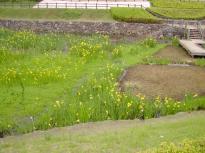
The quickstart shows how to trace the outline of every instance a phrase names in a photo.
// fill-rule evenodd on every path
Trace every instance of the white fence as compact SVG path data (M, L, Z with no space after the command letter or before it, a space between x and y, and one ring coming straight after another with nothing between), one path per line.
M95 2L97 3L91 2L70 2L68 3L40 3L36 4L33 8L73 8L78 9L76 8L81 9L110 9L112 7L125 7L140 8L144 8L148 7L141 4L134 3L128 2L111 2L107 3L103 2Z

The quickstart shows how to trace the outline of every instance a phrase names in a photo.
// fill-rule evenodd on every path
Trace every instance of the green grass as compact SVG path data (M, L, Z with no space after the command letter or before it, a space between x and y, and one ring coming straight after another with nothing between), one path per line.
M25 9L11 8L1 8L0 11L0 19L21 19L40 20L71 20L90 21L113 21L112 17L109 11L110 10L105 10L81 9L29 9L23 8Z
M162 8L152 7L148 9L155 13L161 16L166 18L177 19L190 19L188 20L193 19L193 20L200 19L205 19L205 9L184 9L168 8Z
M205 66L205 58L201 58L200 60L200 58L196 60L195 64L199 66Z
M114 120L123 119L132 119L137 118L144 119L171 114L181 111L185 111L196 110L205 108L204 97L197 97L190 95L186 96L184 100L180 102L173 99L157 97L156 99L151 100L142 95L132 96L127 93L121 93L118 89L118 79L123 70L128 67L137 64L143 63L143 59L150 56L166 45L156 43L154 39L149 38L141 42L129 44L111 44L107 36L100 36L96 35L88 37L69 35L45 34L40 35L25 31L15 32L3 29L0 32L0 120L0 134L25 133L30 131L74 124L92 121L98 121L110 119Z
M190 8L191 9L205 9L205 2L198 2L194 1L188 2L190 1L185 2L184 0L184 2L179 0L149 0L151 1L153 6L155 7L164 8L173 8L186 9Z
M151 14L146 11L147 10L136 8L111 8L111 13L113 18L120 21L131 22L149 23L158 23L159 21L158 19Z
M29 0L31 1L27 0L10 0L6 1L4 0L0 0L0 8L31 8L38 2L34 0ZM25 4L27 5L22 5Z
M178 114L174 116L164 117L158 119L154 119L142 121L111 121L92 124L93 123L76 126L45 131L46 132L40 131L26 135L7 137L3 139L0 139L0 153L16 152L33 153L39 152L44 153L50 152L54 153L65 152L78 152L101 153L106 152L119 153L129 153L141 151L145 151L147 153L179 153L191 153L195 152L199 153L203 153L204 147L205 129L204 131L205 123L205 112L195 112L191 113ZM162 142L173 143L170 145L166 145ZM193 142L187 141L188 140L194 140ZM186 139L186 143L182 142ZM163 147L159 145L163 143ZM197 149L193 149L196 147L197 145ZM174 144L178 146L177 148Z
M28 2L37 2L41 0L0 0L0 2L11 2L15 3Z

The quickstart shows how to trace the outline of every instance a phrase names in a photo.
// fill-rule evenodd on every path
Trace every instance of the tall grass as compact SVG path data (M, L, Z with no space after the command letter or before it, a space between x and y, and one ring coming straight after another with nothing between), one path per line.
M199 98L195 95L186 96L185 100L180 102L167 97L166 98L156 97L156 99L151 100L141 94L134 96L127 93L123 93L119 91L118 79L120 75L126 67L142 62L144 58L150 56L164 46L159 44L153 39L147 39L143 42L130 44L111 44L107 36L103 36L95 35L88 37L69 35L46 34L38 35L34 33L26 31L15 32L2 29L0 31L0 121L0 134L15 133L23 133L39 129L46 129L54 127L70 125L84 122L105 120L132 119L136 118L143 119L162 116L161 115L173 114L180 111L187 111L201 109L205 108L204 98Z

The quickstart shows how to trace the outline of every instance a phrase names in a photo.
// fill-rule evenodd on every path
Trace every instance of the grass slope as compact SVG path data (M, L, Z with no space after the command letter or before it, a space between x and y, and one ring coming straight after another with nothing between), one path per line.
M104 10L80 9L31 9L5 8L1 8L0 11L0 19L18 19L45 20L71 20L90 21L113 21L112 17L109 11L110 10Z
M152 4L154 7L165 8L172 8L187 9L187 8L194 9L203 9L205 8L205 4L204 0L203 2L192 1L188 1L174 0L150 0Z
M182 113L172 116L164 117L157 119L152 119L144 121L140 121L136 120L132 121L110 121L94 123L81 124L69 127L62 128L58 128L46 131L39 131L32 133L24 135L18 136L13 136L0 139L0 153L24 152L25 153L35 153L39 152L44 153L50 152L54 153L65 152L78 152L101 153L105 152L122 153L136 152L144 150L152 150L157 147L163 142L172 142L177 144L186 139L192 139L197 140L205 137L205 112L200 111L198 112L186 113ZM173 149L169 151L169 153L173 153ZM186 150L183 150L179 152L182 152Z
M158 15L159 15L166 18L177 19L185 19L189 20L191 19L195 20L200 19L205 19L205 9L182 9L168 8L164 8L150 7L152 8L147 8L150 10Z

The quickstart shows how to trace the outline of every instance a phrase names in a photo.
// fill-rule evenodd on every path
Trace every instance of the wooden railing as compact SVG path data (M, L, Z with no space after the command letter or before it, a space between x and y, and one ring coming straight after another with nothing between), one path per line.
M146 8L142 5L138 5L133 3L122 3L118 2L114 3L108 3L104 2L104 4L102 1L97 2L93 2L89 1L91 2L75 2L57 3L39 3L35 4L25 3L0 3L0 7L7 8L73 8L78 9L76 8L93 9L108 9L112 7L129 7L142 8Z

